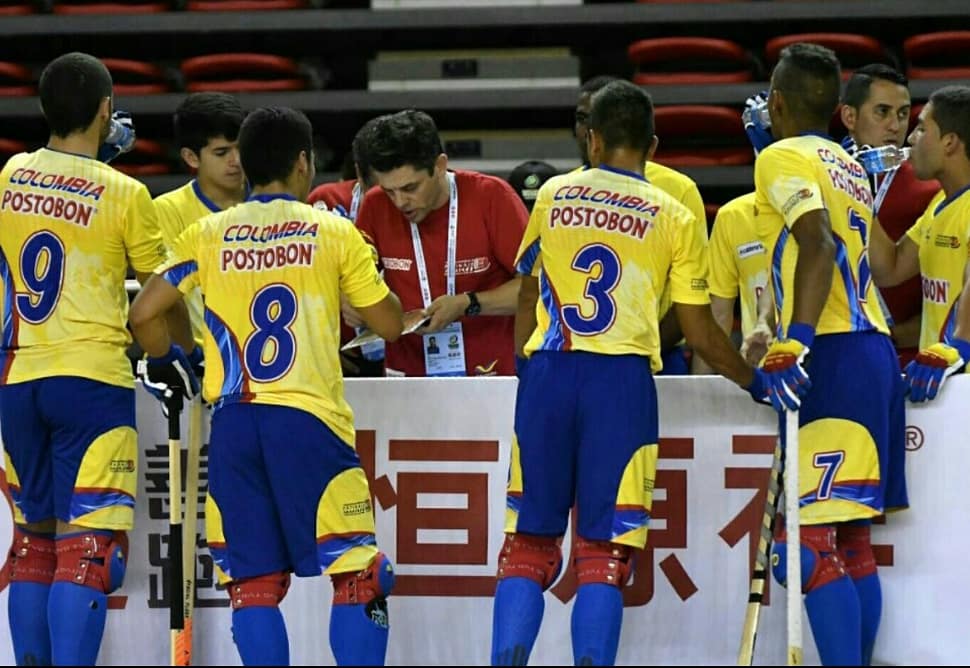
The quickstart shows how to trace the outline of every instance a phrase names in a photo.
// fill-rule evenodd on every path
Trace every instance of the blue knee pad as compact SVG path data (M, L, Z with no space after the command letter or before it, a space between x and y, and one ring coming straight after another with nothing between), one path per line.
M836 528L826 525L800 526L799 536L800 540L801 585L803 594L816 589L846 574L836 547ZM783 529L773 542L771 558L772 573L776 581L787 588L787 532Z

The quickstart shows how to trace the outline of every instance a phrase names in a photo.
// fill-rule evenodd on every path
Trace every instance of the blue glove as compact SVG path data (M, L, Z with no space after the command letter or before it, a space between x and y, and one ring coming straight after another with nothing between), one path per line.
M136 134L132 118L128 112L116 111L112 115L108 135L98 151L97 159L103 162L108 163L119 155L131 150L136 140Z
M137 370L138 378L149 392L165 405L176 393L180 393L185 399L190 400L199 393L199 382L192 370L192 365L182 348L173 343L167 353L161 357L148 357L139 361Z
M801 323L793 323L788 327L787 338L774 340L769 347L762 363L761 369L765 374L764 382L768 397L776 411L796 410L800 407L801 399L811 387L810 379L803 365L814 339L814 327ZM754 395L758 378L749 390Z
M770 120L767 109L767 102L768 90L747 98L742 116L745 131L754 150L756 156L766 147L775 141L770 129Z
M190 353L188 354L187 359L196 378L201 379L203 378L205 369L205 363L202 346L196 345Z
M910 401L917 403L934 399L942 388L946 378L962 370L970 358L970 342L954 337L949 343L936 343L920 351L905 369L906 381Z

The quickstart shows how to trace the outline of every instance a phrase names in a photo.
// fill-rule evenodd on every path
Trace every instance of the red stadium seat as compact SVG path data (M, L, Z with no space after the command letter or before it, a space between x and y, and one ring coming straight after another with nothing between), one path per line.
M141 61L113 58L101 58L102 61L111 73L114 85L114 91L116 95L146 95L164 93L171 89L170 80L166 72L161 68L151 63Z
M970 31L945 31L914 35L904 40L903 50L907 64L907 74L910 79L957 79L970 78Z
M28 68L19 64L7 62L0 62L0 97L9 97L30 96L36 94L35 80L32 71Z
M16 154L27 151L28 149L27 145L20 141L3 138L0 138L0 165L4 164L9 158Z
M103 2L99 1L89 2L80 0L74 3L58 2L53 6L53 13L58 14L84 15L91 14L144 14L165 12L171 9L171 2L148 2L135 0L127 2Z
M740 45L730 40L701 37L682 36L645 39L631 44L628 49L628 58L638 69L632 80L639 85L668 84L713 84L753 81L753 62L750 54Z
M818 32L814 33L803 33L778 36L767 41L765 45L765 60L770 65L776 63L782 50L789 45L800 42L812 43L830 48L836 53L842 65L843 78L848 78L854 69L863 65L875 62L890 64L894 64L882 42L870 36L860 34L828 32Z
M131 151L120 156L111 163L113 167L126 174L133 176L145 176L167 174L171 171L166 148L161 143L151 140L138 138Z
M673 105L656 107L655 112L656 134L659 138L659 146L654 159L661 164L674 167L695 166L742 165L753 163L754 156L743 128L740 111L728 107L700 105Z
M28 15L34 12L34 6L25 2L10 2L0 1L0 16Z
M194 57L184 60L180 67L186 81L186 89L191 92L202 91L246 92L290 91L301 90L307 88L307 82L297 61L282 56L262 54L241 53L237 54L218 54Z
M299 9L307 7L307 2L303 0L189 0L185 9L192 11L245 11L278 10Z

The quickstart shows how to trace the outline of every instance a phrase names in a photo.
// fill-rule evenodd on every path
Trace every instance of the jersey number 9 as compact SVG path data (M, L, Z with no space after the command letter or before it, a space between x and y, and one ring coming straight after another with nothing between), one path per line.
M22 319L31 324L41 324L49 318L58 303L62 288L65 265L65 249L60 239L51 232L44 230L31 235L25 242L21 250L19 262L26 291L16 295L16 307Z

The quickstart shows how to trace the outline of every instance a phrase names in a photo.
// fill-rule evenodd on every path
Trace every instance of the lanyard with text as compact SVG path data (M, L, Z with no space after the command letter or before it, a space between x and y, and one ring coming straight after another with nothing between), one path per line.
M881 181L877 175L874 179L877 190L873 208L874 215L878 215L879 212L893 180L899 168L898 167L889 171L883 175Z
M359 181L355 181L352 192L352 197L350 207L349 216L350 220L356 222L357 216L362 194L362 189Z
M446 277L447 281L447 295L455 295L455 290L458 199L455 177L452 172L448 172L447 177L450 189ZM411 232L417 273L421 290L424 308L428 307L432 301L428 273L417 223L411 223Z

